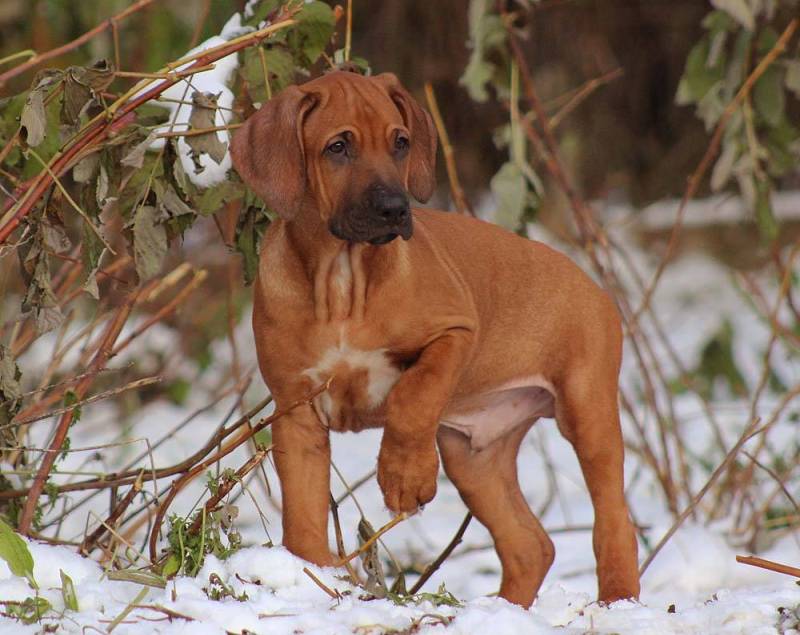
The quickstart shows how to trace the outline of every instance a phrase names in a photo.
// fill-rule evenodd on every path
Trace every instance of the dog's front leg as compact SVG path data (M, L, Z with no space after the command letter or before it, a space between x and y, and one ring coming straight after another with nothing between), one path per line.
M438 469L438 458L436 450L436 434L442 412L452 395L461 373L473 339L471 332L465 329L453 329L435 340L425 348L416 363L404 372L389 394L387 401L387 418L378 459L378 481L384 496L385 505L393 512L413 512L433 498L436 492L436 481Z
M281 486L283 515L283 545L293 553L308 561L323 566L332 564L327 532L329 505L330 479L330 446L328 430L320 423L310 405L301 405L274 422L272 429L274 449L273 455Z

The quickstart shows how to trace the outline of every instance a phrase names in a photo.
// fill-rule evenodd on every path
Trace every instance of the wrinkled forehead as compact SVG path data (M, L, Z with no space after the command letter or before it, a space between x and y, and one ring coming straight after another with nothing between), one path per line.
M332 136L346 129L350 129L365 137L365 141L371 138L382 139L386 137L387 130L403 125L403 119L397 107L382 86L366 78L355 76L351 79L330 79L326 81L319 80L303 85L307 91L317 95L319 101L307 117L304 127L304 136L307 145L323 144Z

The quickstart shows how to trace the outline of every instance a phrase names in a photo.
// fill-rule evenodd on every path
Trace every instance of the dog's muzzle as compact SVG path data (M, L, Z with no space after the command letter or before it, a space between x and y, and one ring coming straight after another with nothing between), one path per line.
M349 242L367 242L374 245L382 245L390 242L399 236L408 241L413 235L412 216L408 199L404 191L377 184L367 189L359 204L352 206L332 219L329 227L334 236Z

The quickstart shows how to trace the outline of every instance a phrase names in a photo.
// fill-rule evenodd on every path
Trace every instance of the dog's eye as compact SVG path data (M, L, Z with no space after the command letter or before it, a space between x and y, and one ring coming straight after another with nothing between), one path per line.
M395 151L402 151L407 150L410 144L408 138L404 136L398 135L395 140Z
M332 143L326 148L326 151L332 154L342 154L346 149L346 145L344 141L340 140Z

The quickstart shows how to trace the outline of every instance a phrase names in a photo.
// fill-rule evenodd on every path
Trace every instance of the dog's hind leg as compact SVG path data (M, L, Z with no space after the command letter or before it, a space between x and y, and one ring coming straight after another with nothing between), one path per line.
M637 544L635 532L624 496L623 466L624 452L618 412L616 376L608 373L606 369L594 369L589 365L585 365L567 378L556 400L556 416L559 428L575 449L591 498L594 510L593 546L596 558L598 582L598 599L604 603L626 598L637 598L640 590L637 561Z
M482 450L472 451L468 437L457 431L443 426L439 428L437 439L445 472L456 487L469 510L491 532L502 566L502 581L499 595L508 601L527 607L533 603L542 581L554 560L554 546L522 495L517 478L517 454L522 440L531 424L525 424L517 427Z

